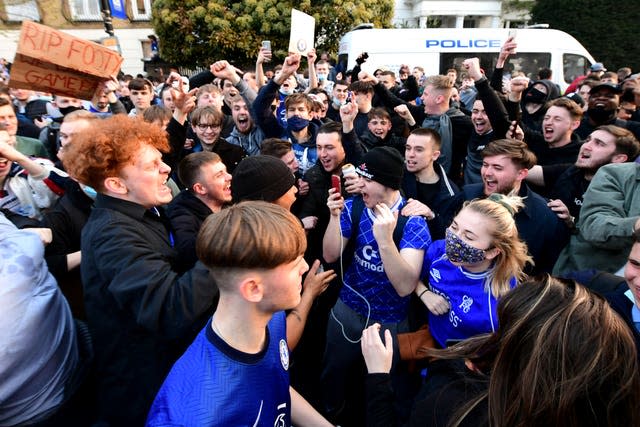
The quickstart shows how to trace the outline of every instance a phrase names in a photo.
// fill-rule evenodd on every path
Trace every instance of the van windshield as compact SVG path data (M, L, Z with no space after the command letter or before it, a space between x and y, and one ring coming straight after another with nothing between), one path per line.
M551 53L518 53L518 54L510 56L504 68L504 74L506 78L514 71L521 71L528 77L533 80L537 80L538 69L550 67ZM475 57L479 57L481 67L485 72L488 78L490 79L498 58L498 53L455 52L453 53L440 53L440 74L446 74L449 68L455 68L458 70L463 70L462 64L465 59Z

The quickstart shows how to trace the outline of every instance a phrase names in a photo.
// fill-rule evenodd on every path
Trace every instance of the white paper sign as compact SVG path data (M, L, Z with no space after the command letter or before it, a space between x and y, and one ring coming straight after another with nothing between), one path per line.
M291 27L289 48L289 52L298 53L304 56L306 56L309 51L314 48L315 19L313 17L295 9L292 9L291 20Z

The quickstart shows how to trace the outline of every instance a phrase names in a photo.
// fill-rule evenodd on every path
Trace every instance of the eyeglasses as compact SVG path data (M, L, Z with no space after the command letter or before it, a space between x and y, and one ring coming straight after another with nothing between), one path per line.
M219 128L222 126L219 124L199 124L198 123L197 128L202 131L206 131L208 129L214 130Z

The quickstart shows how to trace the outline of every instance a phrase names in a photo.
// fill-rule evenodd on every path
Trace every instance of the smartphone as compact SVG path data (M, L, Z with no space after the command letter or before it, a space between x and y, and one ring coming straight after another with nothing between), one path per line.
M271 50L271 42L269 40L265 40L263 41L262 42L262 48L267 50Z
M334 188L336 193L340 194L341 192L341 179L339 175L332 175L331 178L331 182L332 188Z
M510 29L508 35L508 37L514 39L511 41L515 42L516 41L517 31L516 29Z
M350 91L348 91L348 94L346 99L346 103L348 104L352 102L352 92Z
M513 125L513 131L510 132L510 138L515 139L516 139L517 133L517 127L519 126L519 122L517 119L515 122L515 125Z

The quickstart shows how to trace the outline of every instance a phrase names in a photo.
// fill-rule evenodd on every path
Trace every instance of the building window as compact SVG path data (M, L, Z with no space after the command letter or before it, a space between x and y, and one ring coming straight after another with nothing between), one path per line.
M69 4L71 12L72 19L78 21L102 21L101 9L99 0L69 0Z
M151 0L131 0L132 14L132 20L142 20L149 21L151 18Z
M41 19L39 14L38 7L35 0L3 0L2 3L4 6L4 14L3 19L9 22L21 22L24 20L40 21Z

